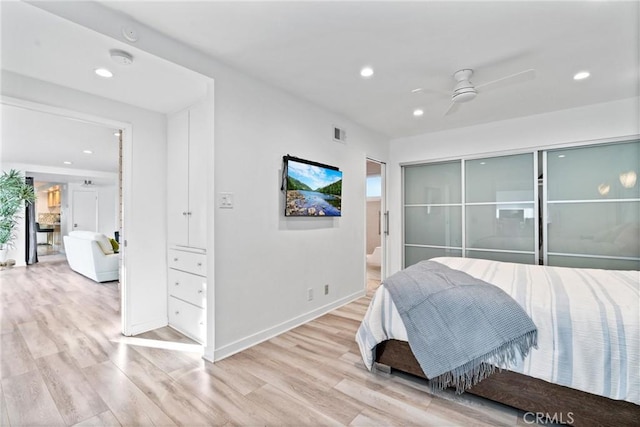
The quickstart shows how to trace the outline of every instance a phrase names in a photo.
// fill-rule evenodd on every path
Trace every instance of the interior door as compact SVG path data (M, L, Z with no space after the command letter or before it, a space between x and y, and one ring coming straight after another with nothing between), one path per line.
M72 230L92 231L97 233L97 192L92 190L73 190L71 215L72 219Z
M386 164L377 160L367 159L367 191L366 235L367 271L368 279L377 280L381 280L385 278L386 270L386 242L388 234L388 213L386 209L385 179L386 171Z

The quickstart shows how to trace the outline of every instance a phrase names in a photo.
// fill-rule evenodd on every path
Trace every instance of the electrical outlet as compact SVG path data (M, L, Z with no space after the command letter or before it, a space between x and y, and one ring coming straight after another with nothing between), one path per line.
M308 296L308 301L312 301L313 299L313 290L312 288L308 288L307 292Z
M219 207L222 208L229 209L233 209L234 205L233 197L233 193L227 192L222 192L224 193L220 193L219 203Z
M324 289L324 295L328 295L329 291L329 284L325 284Z

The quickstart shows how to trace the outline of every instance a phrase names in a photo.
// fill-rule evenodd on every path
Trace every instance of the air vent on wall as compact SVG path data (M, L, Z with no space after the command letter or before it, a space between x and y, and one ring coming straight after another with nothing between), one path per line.
M333 139L336 141L344 143L346 142L346 131L337 127L334 126L333 131Z

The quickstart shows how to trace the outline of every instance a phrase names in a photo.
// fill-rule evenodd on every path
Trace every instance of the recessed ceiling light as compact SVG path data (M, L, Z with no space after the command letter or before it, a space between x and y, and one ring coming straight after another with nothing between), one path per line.
M115 133L112 135L117 136L119 137L120 135L120 131L115 131L117 132L113 132Z
M421 109L416 109L413 111L413 115L417 117L419 117L423 115L424 113L425 112Z
M370 67L365 67L361 69L360 74L363 77L367 78L373 76L374 72L374 70Z
M83 153L88 154L93 154L93 151L89 150L83 150Z
M64 161L63 163L67 165L71 165L73 163L69 161Z
M412 90L411 89L411 93L418 93L423 91L425 89L421 88L416 88Z
M559 156L558 154L558 158L563 158L566 156L564 154L560 154Z
M96 74L97 75L104 78L109 78L113 77L113 73L107 69L105 68L98 68L94 70Z
M480 165L484 165L487 163L483 161L484 162L480 162Z
M588 78L590 75L591 74L587 71L582 71L577 73L573 76L574 81L575 80L582 80Z

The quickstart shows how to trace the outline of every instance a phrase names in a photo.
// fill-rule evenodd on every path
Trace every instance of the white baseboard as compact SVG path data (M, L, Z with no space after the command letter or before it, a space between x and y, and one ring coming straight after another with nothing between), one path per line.
M205 348L203 358L211 362L218 361L290 330L351 302L366 295L366 291L364 289L316 309L287 321L221 347L213 350L213 355L209 348Z
M134 336L139 334L164 327L168 325L168 320L165 316L164 318L145 322L138 324L131 325L129 332L130 332L130 336Z

